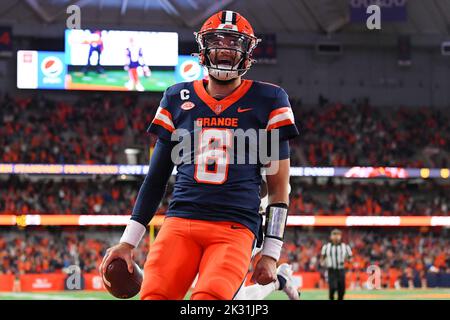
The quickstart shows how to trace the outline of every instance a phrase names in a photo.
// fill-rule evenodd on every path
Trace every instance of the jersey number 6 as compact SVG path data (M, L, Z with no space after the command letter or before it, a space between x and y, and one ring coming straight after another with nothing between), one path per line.
M232 145L233 139L232 133L229 129L221 128L204 128L199 135L199 141L198 148L196 152L194 177L196 181L200 183L217 184L223 184L226 180L228 176L229 156L229 149Z

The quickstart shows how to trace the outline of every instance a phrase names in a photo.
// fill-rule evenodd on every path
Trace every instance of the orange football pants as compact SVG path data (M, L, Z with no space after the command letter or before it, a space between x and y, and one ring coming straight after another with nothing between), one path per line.
M231 300L245 280L251 259L252 249L254 241L254 234L246 227L238 223L196 220L173 217L167 217L164 222L154 242L150 248L144 268L144 277L140 294L142 300L183 300L198 273L198 278L191 296L191 300Z

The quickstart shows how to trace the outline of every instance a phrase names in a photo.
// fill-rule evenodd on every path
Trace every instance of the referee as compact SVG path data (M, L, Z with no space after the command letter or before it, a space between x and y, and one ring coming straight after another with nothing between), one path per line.
M350 246L342 242L342 232L338 229L334 229L331 233L330 239L331 241L322 246L320 261L321 266L326 266L328 273L329 295L329 300L334 300L335 294L337 291L337 300L343 300L345 293L345 269L344 264L346 260L351 260L352 254Z

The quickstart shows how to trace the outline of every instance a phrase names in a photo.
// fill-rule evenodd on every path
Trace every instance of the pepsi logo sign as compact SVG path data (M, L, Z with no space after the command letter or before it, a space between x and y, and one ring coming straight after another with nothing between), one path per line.
M61 60L57 57L53 56L49 56L44 59L43 60L41 64L41 70L44 75L45 76L51 78L55 78L59 76L63 71L63 64Z
M191 81L199 79L201 74L201 68L199 64L193 60L186 60L181 64L180 69L180 74L183 79L187 81Z

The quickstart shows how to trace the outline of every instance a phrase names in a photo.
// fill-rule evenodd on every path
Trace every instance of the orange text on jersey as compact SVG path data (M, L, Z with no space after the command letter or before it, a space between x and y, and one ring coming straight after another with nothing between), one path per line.
M206 127L224 126L227 127L238 127L238 118L226 118L220 117L222 118L210 117L204 117L202 118L197 118L196 121L197 126Z

